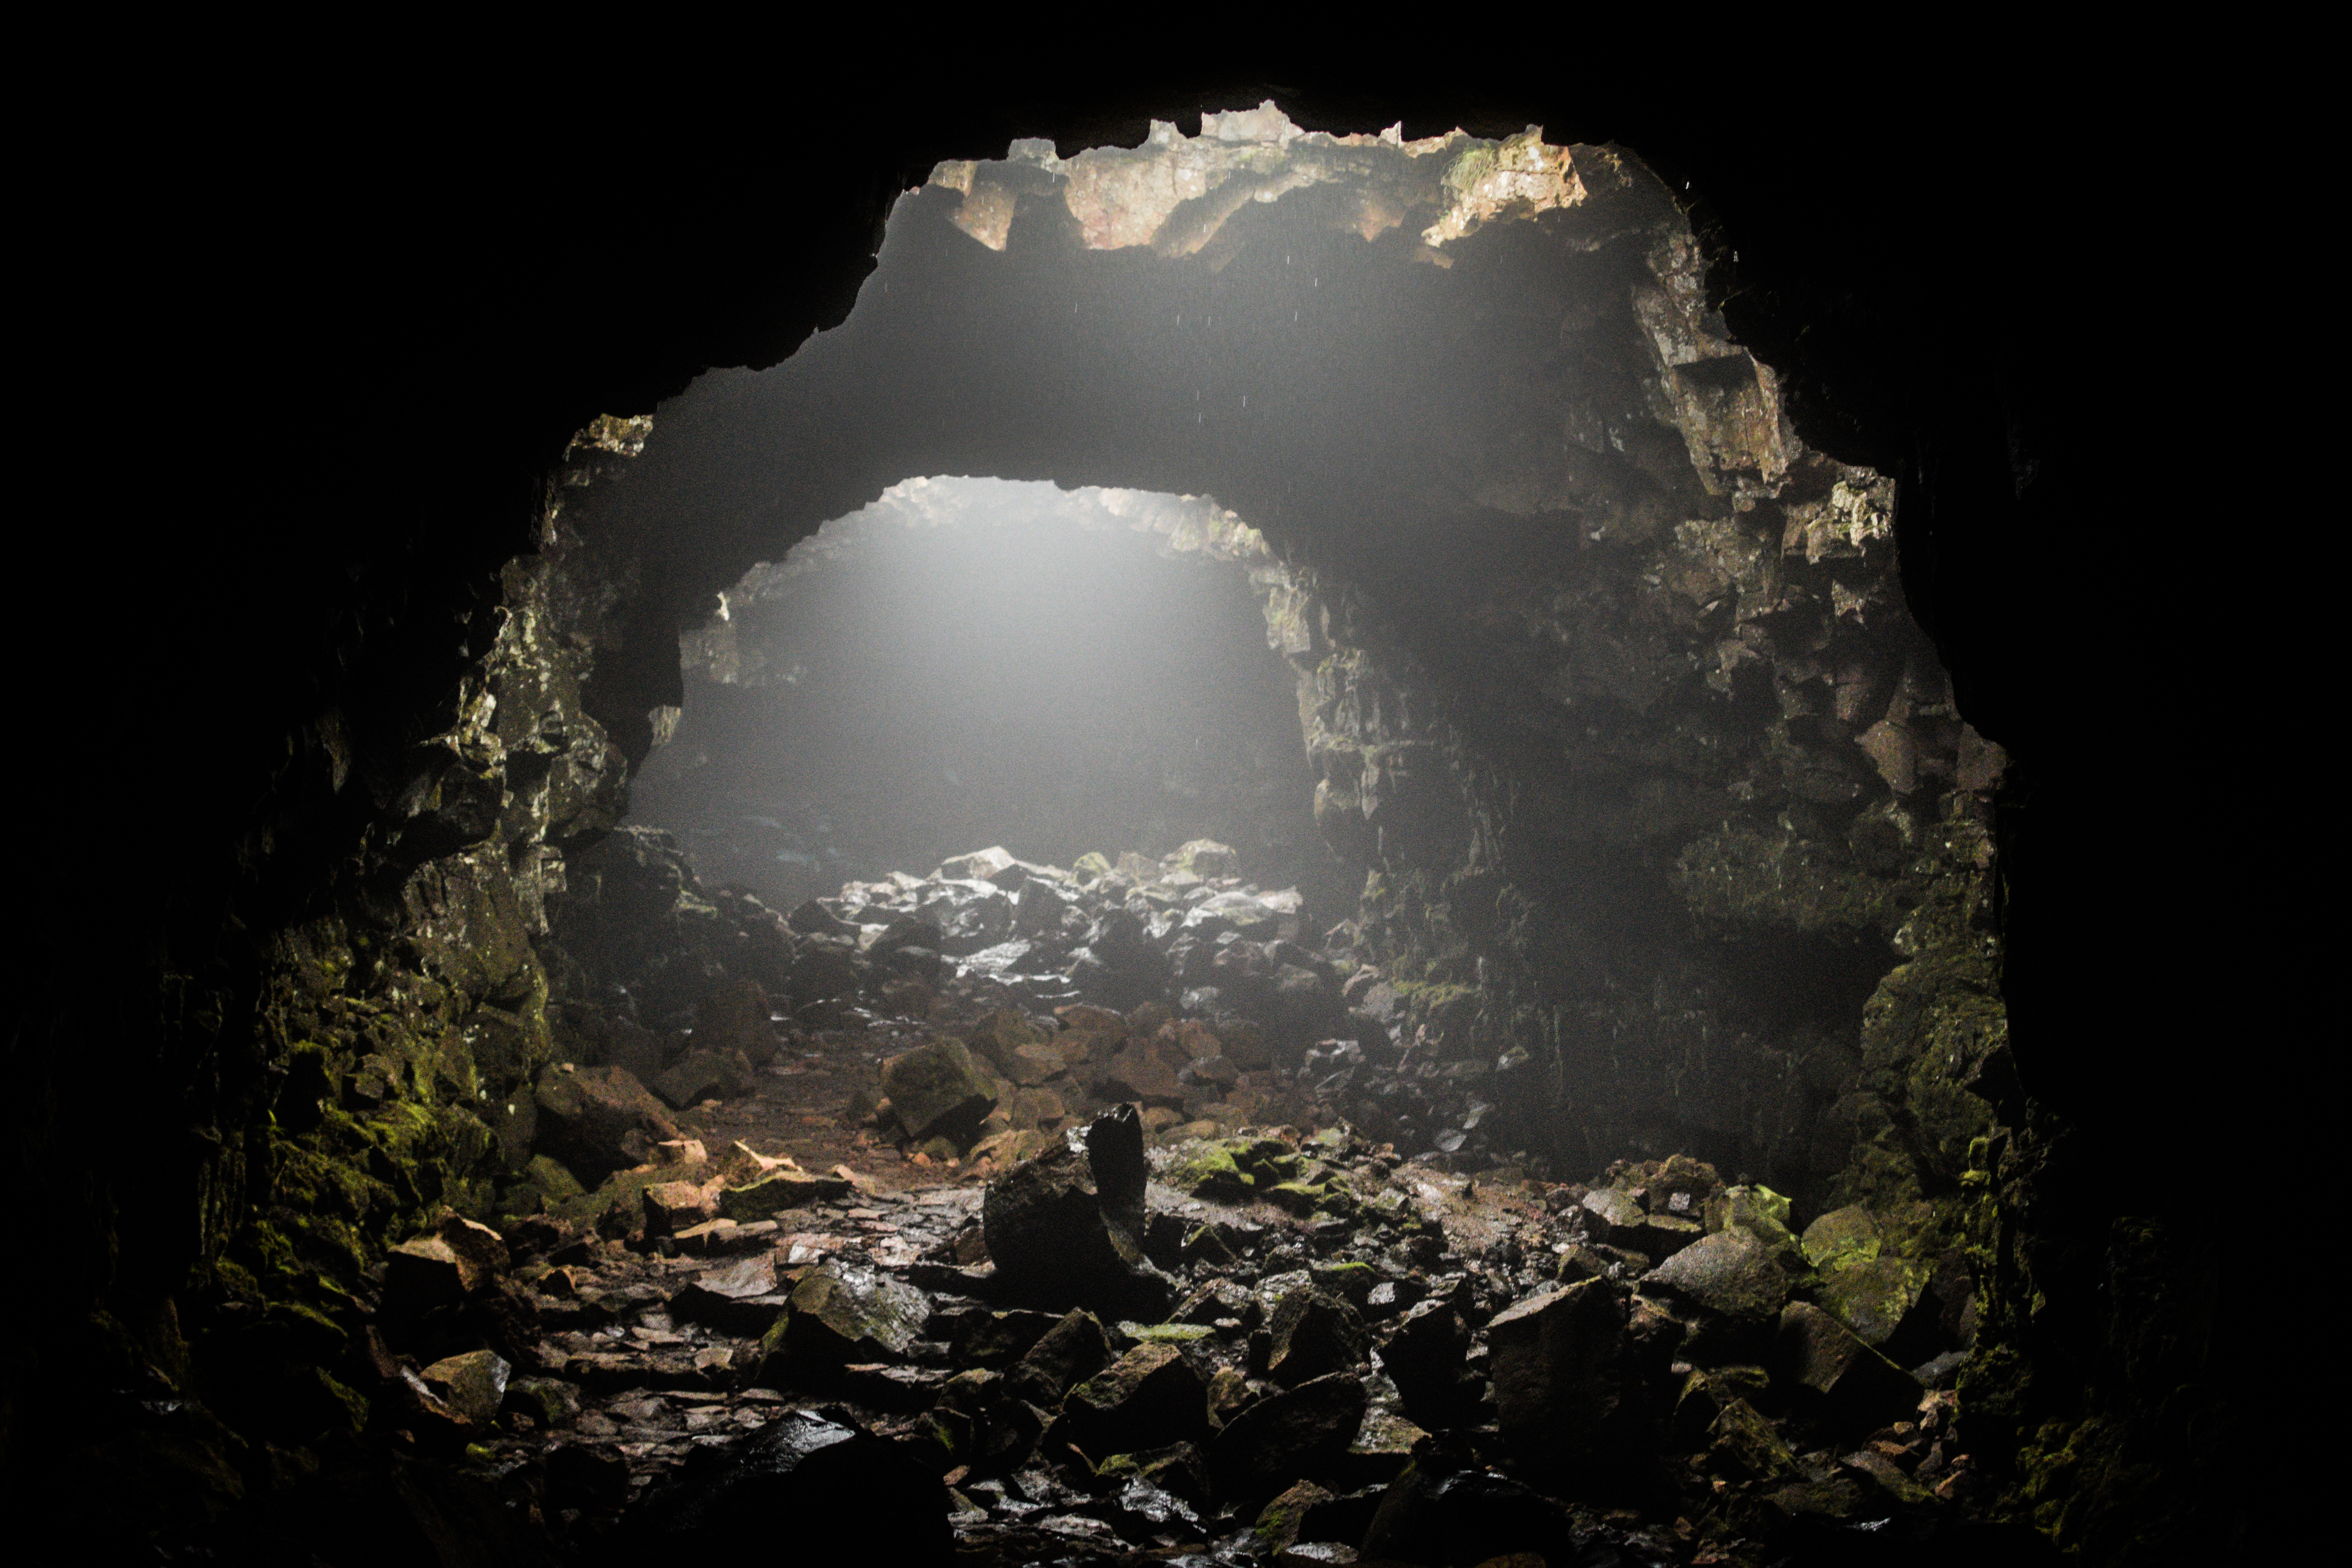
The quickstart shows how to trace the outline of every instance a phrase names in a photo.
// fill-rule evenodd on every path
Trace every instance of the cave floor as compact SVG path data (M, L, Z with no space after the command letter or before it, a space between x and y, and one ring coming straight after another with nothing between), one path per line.
M1428 1430L1434 1394L1402 1399L1396 1380L1416 1352L1402 1331L1419 1303L1451 1302L1468 1325L1588 1269L1622 1279L1647 1259L1600 1244L1586 1186L1531 1181L1509 1168L1466 1175L1366 1143L1301 1089L1266 1072L1261 1103L1296 1120L1244 1130L1240 1140L1307 1164L1322 1185L1314 1203L1235 1193L1199 1180L1201 1142L1163 1124L1151 1154L1151 1248L1175 1278L1185 1357L1200 1369L1214 1418L1269 1392L1267 1328L1284 1292L1311 1284L1349 1301L1344 1345L1370 1406L1343 1464L1266 1505L1218 1510L1172 1466L1123 1484L1097 1476L1055 1428L992 1443L991 1412L941 1424L959 1385L1008 1373L1045 1317L998 1308L979 1224L985 1186L1006 1162L939 1160L878 1133L860 1091L885 1059L938 1034L942 1016L982 1013L996 997L946 995L922 1019L861 1016L789 1044L747 1094L699 1102L679 1116L689 1162L734 1144L835 1179L833 1194L752 1223L702 1223L676 1237L565 1233L541 1220L509 1230L519 1259L501 1289L531 1326L515 1338L511 1384L493 1424L400 1433L421 1449L463 1446L464 1464L570 1549L592 1552L699 1450L738 1444L787 1409L820 1407L868 1427L946 1480L960 1561L976 1563L1351 1562L1385 1489L1416 1451L1494 1476L1516 1466L1489 1388L1469 1394L1440 1436ZM1842 1530L1965 1512L1968 1460L1948 1451L1955 1394L1932 1392L1852 1448L1725 1428L1719 1384L1684 1395L1644 1434L1664 1450L1622 1497L1572 1488L1559 1514L1583 1562L1700 1563L1786 1560L1748 1531L1751 1522ZM914 1323L898 1336L877 1331L812 1374L761 1335L786 1316L796 1281L821 1268L858 1287L922 1291ZM1112 1357L1164 1342L1153 1324L1105 1322ZM1494 1366L1482 1344L1453 1347L1465 1387ZM1692 1384L1692 1366L1658 1367L1665 1381Z

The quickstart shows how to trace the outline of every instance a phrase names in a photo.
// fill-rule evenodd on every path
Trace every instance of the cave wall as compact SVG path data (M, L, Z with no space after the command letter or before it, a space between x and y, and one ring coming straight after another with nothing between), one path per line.
M50 1484L49 1453L70 1452L181 1379L179 1302L259 1167L255 1137L296 1077L266 1022L307 958L282 939L328 918L352 847L397 816L408 747L461 731L465 682L505 632L506 566L543 525L537 485L594 415L648 408L709 363L771 363L814 321L841 315L887 201L940 155L987 155L1013 131L1065 134L1064 146L1138 142L1108 89L982 118L940 92L856 156L815 160L792 205L712 201L741 171L722 162L666 187L646 174L681 165L675 137L617 142L605 174L671 220L619 226L585 261L549 268L544 214L510 194L570 163L576 123L477 158L471 121L420 139L369 133L311 139L313 187L367 192L337 222L408 214L412 237L467 233L484 290L372 247L350 247L272 345L326 337L353 367L335 398L280 409L287 460L257 478L253 526L225 544L184 531L139 562L121 585L132 647L119 684L145 693L177 778L170 832L138 837L144 781L110 772L68 801L36 860L51 920L12 960L11 1116L25 1202L53 1223L46 1288L13 1299L5 1412L10 1489ZM1777 368L1790 421L1839 458L1897 477L1904 594L1955 674L1959 710L2021 759L1999 825L2005 987L2019 1040L2011 1121L2027 1132L1996 1169L1995 1300L2011 1313L2018 1496L2104 1553L2153 1534L2144 1500L2164 1496L2207 1541L2229 1531L2231 1360L2228 1295L2194 1287L2220 1266L2185 1241L2203 1220L2160 1176L2163 1152L2192 1141L2233 1158L2242 1088L2180 1067L2210 1015L2151 893L2171 883L2141 855L2163 803L2114 793L2120 762L2190 684L2165 655L2142 679L2104 679L2151 571L2073 520L2135 514L2160 538L2188 503L2128 464L2130 420L2081 404L2077 365L2146 363L2128 325L2161 280L2120 278L2098 313L2002 249L2054 226L2121 233L2114 207L2074 211L2079 166L2062 155L1982 195L1973 232L1926 216L1979 154L1916 106L1889 132L1800 107L1786 136L1725 135L1723 119L1633 112L1585 76L1550 123L1621 133L1660 168L1692 180L1698 228L1730 333ZM653 660L601 662L611 740L640 755L664 685ZM661 607L607 645L671 646L680 608L713 590L690 572ZM269 1455L251 1444L214 1489L267 1484ZM337 784L367 767L399 777L393 805ZM1486 96L1396 94L1445 122ZM201 1506L205 1489L163 1485L147 1502L163 1515ZM1516 93L1505 131L1564 91L1558 84ZM45 608L14 635L55 647L65 623ZM2190 1282L2163 1295L2129 1288L2148 1279ZM616 278L643 310L612 310ZM2210 1484L2167 1489L2194 1467Z

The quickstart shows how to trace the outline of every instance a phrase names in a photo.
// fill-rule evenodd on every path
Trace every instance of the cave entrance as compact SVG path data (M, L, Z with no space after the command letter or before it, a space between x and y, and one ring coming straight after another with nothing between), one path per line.
M1293 673L1266 637L1264 538L1212 500L945 476L910 479L743 575L680 643L684 697L672 735L637 772L629 821L671 829L706 882L742 887L779 910L897 872L924 875L951 857L989 847L1059 867L1167 858L1201 839L1233 848L1240 875L1265 888L1298 888L1318 916L1348 913L1363 870L1342 866L1316 831Z

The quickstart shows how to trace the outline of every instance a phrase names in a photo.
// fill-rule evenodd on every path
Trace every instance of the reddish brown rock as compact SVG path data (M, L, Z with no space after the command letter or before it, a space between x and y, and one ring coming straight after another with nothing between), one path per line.
M657 1144L682 1137L667 1109L632 1074L620 1067L582 1068L568 1071L558 1066L543 1076L536 1092L540 1147L591 1181L649 1161Z

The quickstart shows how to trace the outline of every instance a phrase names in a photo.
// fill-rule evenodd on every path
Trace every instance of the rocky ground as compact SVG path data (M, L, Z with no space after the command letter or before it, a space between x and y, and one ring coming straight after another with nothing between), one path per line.
M782 1542L868 1562L1577 1563L2029 1560L2033 1547L1979 1523L1956 1378L1975 1334L1974 1288L1930 1211L1794 1213L1788 1198L1682 1155L1556 1180L1492 1145L1493 1117L1385 1020L1393 992L1351 955L1349 929L1307 932L1296 894L1242 886L1220 845L1060 871L987 850L778 914L739 894L706 898L664 835L626 829L581 866L563 912L560 1061L537 1099L537 1155L490 1226L453 1215L391 1256L370 1341L394 1444L457 1459L565 1547L585 1555Z

